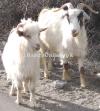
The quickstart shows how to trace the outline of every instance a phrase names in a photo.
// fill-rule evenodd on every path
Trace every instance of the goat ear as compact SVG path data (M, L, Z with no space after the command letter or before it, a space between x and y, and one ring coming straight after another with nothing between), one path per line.
M40 32L47 30L47 28L40 28Z
M24 29L23 28L24 25L22 24L18 24L17 29L17 33L21 36L23 36Z
M18 29L16 29L20 32L23 32L23 27L18 27Z
M19 32L23 32L23 24L18 24L17 29Z
M86 20L90 20L90 17L87 13L83 12L84 19Z

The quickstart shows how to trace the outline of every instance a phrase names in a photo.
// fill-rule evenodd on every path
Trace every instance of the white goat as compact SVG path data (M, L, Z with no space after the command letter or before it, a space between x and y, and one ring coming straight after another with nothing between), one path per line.
M12 81L11 92L10 90L10 95L12 95L14 94L14 90L16 87L17 91L17 96L16 103L19 104L20 102L20 98L21 94L20 92L22 85L23 83L24 85L24 90L27 84L30 92L30 101L32 101L35 99L33 98L36 85L36 82L37 84L40 77L40 62L39 53L40 45L39 36L40 32L44 30L45 29L40 29L37 22L30 20L32 19L26 19L28 20L23 19L17 26L16 28L12 29L12 30L9 35L8 40L4 48L2 56L3 65L4 65L7 74L7 78L11 80Z
M40 26L41 27L46 25L46 24L48 25L48 29L46 31L42 32L41 32L40 36L42 51L44 53L44 55L47 50L48 49L50 53L54 53L59 54L59 55L61 58L64 64L63 75L62 79L65 80L69 80L70 78L69 74L68 73L69 66L67 62L65 65L65 58L72 57L77 57L79 66L80 75L81 87L85 87L86 85L85 80L84 69L83 65L84 59L87 53L87 36L84 22L86 21L84 20L89 20L90 18L84 11L83 9L75 8L71 7L73 8L65 8L68 9L64 11L62 8L58 9L59 11L57 12L51 9L46 9L40 12L39 19L38 19ZM48 78L48 72L46 63L46 59L44 56L44 77ZM84 5L86 7L92 11L93 13L93 10L89 7L86 5L81 3L79 6L79 7ZM63 57L61 57L62 54Z

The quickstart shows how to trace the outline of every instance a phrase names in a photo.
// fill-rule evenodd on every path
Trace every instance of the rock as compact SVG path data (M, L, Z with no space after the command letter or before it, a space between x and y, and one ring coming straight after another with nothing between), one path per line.
M100 73L97 73L96 76L100 78Z
M55 82L53 83L55 88L60 89L64 88L64 87L67 83L67 81L55 80L57 81L53 81Z

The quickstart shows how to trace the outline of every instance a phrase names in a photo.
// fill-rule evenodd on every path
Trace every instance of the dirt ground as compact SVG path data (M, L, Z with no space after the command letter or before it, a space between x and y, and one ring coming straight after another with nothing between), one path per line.
M30 111L34 109L35 111L100 111L100 78L95 78L97 77L93 76L92 62L86 60L86 68L88 87L83 89L80 88L79 76L79 72L77 70L76 66L72 69L74 70L70 70L72 78L72 80L66 83L63 88L57 88L54 83L61 79L62 68L54 67L50 72L51 76L50 79L47 80L43 79L43 69L41 69L41 77L40 84L37 88L36 92L37 106L34 108L33 107L29 105L29 94L23 94L23 102L21 106L19 107L23 107L22 110L26 111ZM14 102L16 97L9 97L8 95L11 84L11 83L6 80L6 74L3 68L2 63L0 58L0 95L6 95L5 100L7 95L7 97L9 99L13 99L13 103ZM3 48L3 43L1 42L0 41L0 45L1 53ZM100 66L100 62L96 62L96 65L98 66L98 70ZM15 110L11 110L9 111L13 111ZM26 108L25 110L23 109ZM10 102L9 100L8 101ZM5 105L6 107L6 104Z

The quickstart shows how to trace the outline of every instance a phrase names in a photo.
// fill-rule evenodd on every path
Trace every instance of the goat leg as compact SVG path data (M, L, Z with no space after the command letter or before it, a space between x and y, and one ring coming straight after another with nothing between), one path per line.
M70 74L69 73L69 69L70 67L68 63L64 63L63 68L63 75L62 80L69 80L67 81L71 80Z
M80 80L81 86L82 88L86 87L85 74L84 66L83 68L82 66L80 69Z

